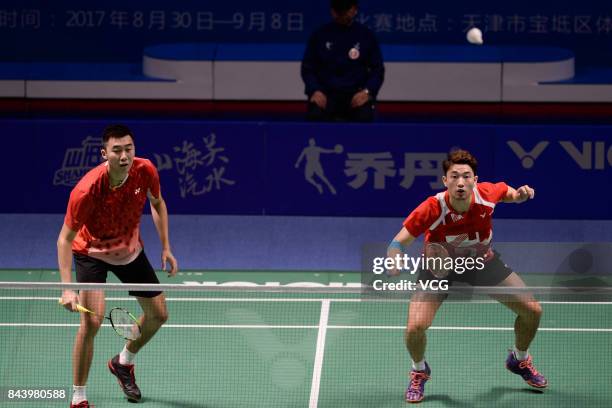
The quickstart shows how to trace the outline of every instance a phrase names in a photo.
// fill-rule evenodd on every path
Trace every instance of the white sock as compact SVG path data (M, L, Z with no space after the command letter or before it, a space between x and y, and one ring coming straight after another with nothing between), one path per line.
M425 363L425 359L422 360L418 362L412 361L412 368L415 370L420 371L424 371L426 368Z
M519 350L516 346L513 346L513 351L515 356L518 360L522 361L526 360L529 356L529 354L527 350L523 351Z
M119 356L119 363L122 365L129 365L133 364L133 361L136 355L136 353L134 353L130 352L125 345Z
M86 393L86 386L81 386L73 385L73 389L72 402L73 404L77 404L83 401L87 400Z

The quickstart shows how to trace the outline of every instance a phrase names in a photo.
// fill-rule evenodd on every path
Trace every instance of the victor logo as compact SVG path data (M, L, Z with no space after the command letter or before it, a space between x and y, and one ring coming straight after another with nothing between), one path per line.
M608 146L602 141L583 141L580 146L571 141L559 141L558 143L571 159L583 170L605 170L607 161L608 166L612 166L612 145ZM515 154L521 161L522 168L531 169L540 155L549 146L549 141L542 141L536 144L530 151L526 151L518 142L512 140L507 142L508 145Z
M548 140L537 143L534 148L527 152L518 142L512 140L507 142L507 143L517 157L521 160L521 164L523 168L528 169L532 168L534 165L536 160L549 144Z

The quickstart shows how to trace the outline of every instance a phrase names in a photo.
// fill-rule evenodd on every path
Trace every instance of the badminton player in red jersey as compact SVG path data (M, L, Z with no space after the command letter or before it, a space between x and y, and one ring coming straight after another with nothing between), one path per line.
M497 203L520 203L534 198L535 190L527 185L515 189L502 182L496 183L478 182L477 160L466 150L457 150L450 153L443 164L444 175L443 180L447 190L426 199L404 220L403 227L390 244L387 255L394 258L417 237L424 233L426 247L431 243L441 243L451 257L464 256L481 258L481 268L472 268L461 273L452 270L446 278L450 284L455 281L465 282L474 286L526 287L522 279L505 264L491 246L492 232L492 215ZM426 330L430 327L438 309L446 298L446 294L432 292L417 291L411 299L405 336L406 345L412 359L412 369L410 373L410 381L405 393L406 402L415 403L423 400L425 383L430 379L431 369L425 360ZM517 315L514 327L516 343L506 359L506 369L521 376L531 387L542 388L547 387L547 380L534 368L528 348L536 334L542 312L540 305L530 294L521 293L492 296L509 308ZM422 281L439 279L429 270L420 267L417 278ZM399 273L396 269L389 272L393 275Z
M162 246L161 260L163 270L169 265L169 275L174 276L177 272L177 262L171 251L168 233L168 212L161 194L158 172L149 160L135 157L134 135L125 125L112 125L105 128L101 153L105 161L85 174L71 192L64 223L57 242L59 270L62 282L71 282L71 265L74 256L77 281L81 283L106 283L107 272L111 271L124 283L138 283L157 284L159 281L144 252L139 230L141 216L147 197L150 202L152 215ZM81 290L78 295L73 290L63 290L62 299L63 306L72 311L80 304L95 312L96 316L85 313L80 315L80 325L73 348L73 389L72 408L89 408L85 389L93 354L94 338L103 320L105 305L104 292L99 290ZM129 340L123 350L107 363L111 373L116 376L123 391L130 401L139 401L142 395L135 381L133 360L137 352L148 342L168 318L164 294L160 291L130 291L130 295L135 296L144 312L140 318L141 334L136 340Z

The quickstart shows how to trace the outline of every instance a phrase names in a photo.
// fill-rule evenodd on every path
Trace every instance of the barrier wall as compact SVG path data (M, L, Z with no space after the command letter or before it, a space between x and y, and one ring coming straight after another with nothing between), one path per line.
M328 124L178 121L128 121L136 136L137 156L149 158L158 167L164 196L172 214L243 214L353 216L404 216L423 200L441 189L441 164L449 150L456 147L466 148L478 157L480 181L505 181L516 187L526 183L537 189L536 199L521 205L501 205L496 208L497 217L551 219L611 219L612 195L607 187L612 175L612 126L507 126L452 124ZM80 121L48 120L28 121L6 120L0 122L4 155L1 165L5 195L0 204L0 213L64 213L71 188L86 171L99 162L100 133L107 121Z
M381 256L389 242L402 226L402 217L376 218L358 217L228 216L170 215L169 232L173 252L182 271L194 270L279 270L348 271L371 270L371 256ZM565 221L545 220L495 219L494 243L510 266L521 273L580 274L609 275L612 268L612 220L569 220ZM0 270L31 268L34 274L39 274L38 268L57 270L57 249L55 244L63 222L63 214L0 214L0 232L9 239L0 240ZM141 224L141 233L147 255L155 268L160 268L159 256L161 249L157 232L150 216L143 216ZM409 250L414 255L422 246L422 237ZM203 277L194 277L187 280L210 280ZM58 280L57 275L49 278Z

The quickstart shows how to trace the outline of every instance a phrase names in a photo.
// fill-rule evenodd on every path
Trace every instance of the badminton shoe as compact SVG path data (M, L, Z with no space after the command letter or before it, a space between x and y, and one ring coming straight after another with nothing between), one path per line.
M425 384L430 378L431 370L426 361L425 364L425 370L421 371L415 370L410 371L410 381L405 393L405 398L406 402L411 403L417 403L421 402L424 398L424 390Z
M545 377L536 370L533 364L531 355L529 355L527 359L522 361L517 359L511 350L506 360L506 368L513 373L520 375L527 384L536 388L543 388L547 387L548 383Z
M119 355L117 355L110 360L109 359L108 365L110 372L117 377L119 383L124 393L131 402L138 402L141 398L141 393L135 381L134 370L134 365L123 365L119 363Z

